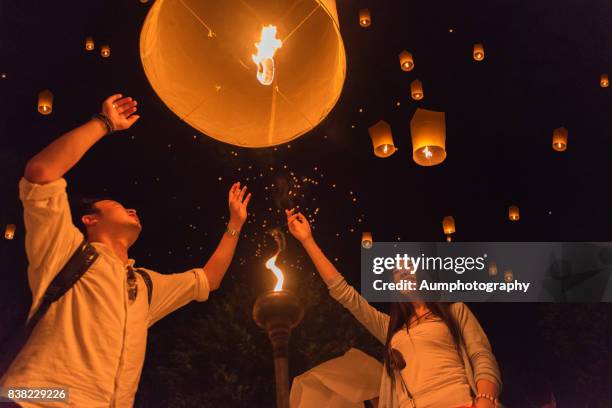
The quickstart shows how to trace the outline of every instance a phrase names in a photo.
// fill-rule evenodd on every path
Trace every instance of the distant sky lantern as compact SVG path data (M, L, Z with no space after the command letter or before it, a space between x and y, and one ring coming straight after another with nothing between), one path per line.
M252 60L257 66L257 80L263 85L271 85L274 79L274 56L278 48L282 47L282 41L276 37L277 33L277 27L270 25L262 28L260 41L254 44L258 52L252 55Z
M412 99L417 100L419 100L423 99L424 95L423 88L422 84L420 80L413 80L410 85L411 95Z
M38 112L44 115L48 115L52 113L53 101L53 95L51 91L48 90L44 90L39 93L38 98Z
M146 76L156 94L178 117L199 131L221 142L248 148L271 147L287 143L314 129L331 111L339 99L346 75L346 54L339 26L335 0L259 0L255 2L240 0L183 0L179 1L157 0L151 4L140 35L140 55ZM261 55L265 49L253 45L267 39L278 48L275 54ZM270 26L277 27L274 35L265 29ZM253 54L262 58L254 64Z
M473 56L474 60L479 61L480 61L484 60L485 56L485 54L483 44L479 43L473 45Z
M381 120L368 129L373 145L374 153L377 157L385 158L391 156L397 150L394 145L391 128L387 122Z
M520 217L519 210L519 208L515 205L510 205L508 209L508 214L509 220L514 221L518 221Z
M609 87L609 81L608 74L606 73L602 73L600 77L600 85L602 88L606 88Z
M372 233L370 232L363 232L362 235L362 247L366 249L368 249L372 247L373 243Z
M407 72L412 70L414 67L414 62L413 57L411 53L405 50L403 50L399 55L399 59L401 68L402 70Z
M102 45L101 48L101 52L100 52L102 57L106 58L110 57L110 46L108 45Z
M11 240L14 238L16 227L14 224L8 224L5 229L5 233L4 236L6 240Z
M445 113L418 108L415 113L410 123L411 135L413 151L413 160L418 164L424 166L432 166L442 163L445 159L447 154L445 148L446 131L445 128Z
M488 271L488 275L491 277L497 276L498 272L498 268L496 262L490 262L489 264Z
M510 283L508 282L512 282L514 278L513 272L512 270L508 270L504 272L504 281Z
M85 48L87 51L91 51L94 50L94 41L92 37L86 37L85 42Z
M442 221L443 229L444 234L447 236L447 241L450 242L451 240L451 235L455 233L455 222L454 217L450 216L445 216Z
M369 9L365 8L359 10L359 22L362 27L369 27L371 24L371 15Z
M559 151L565 151L567 147L568 139L568 132L566 128L562 127L553 130L553 135L552 146L554 150Z

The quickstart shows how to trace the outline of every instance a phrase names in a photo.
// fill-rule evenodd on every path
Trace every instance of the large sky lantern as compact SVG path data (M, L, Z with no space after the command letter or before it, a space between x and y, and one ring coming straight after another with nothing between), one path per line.
M473 45L473 56L474 60L479 61L480 61L484 60L485 56L484 48L483 44L479 43Z
M445 159L447 154L445 148L446 131L445 126L445 113L418 108L410 122L411 135L413 150L413 160L418 164L422 166L432 166L442 163Z
M399 55L399 59L401 68L402 70L407 72L412 70L414 67L414 61L413 57L411 53L405 50L403 50Z
M199 131L219 141L243 147L270 147L288 142L313 129L328 115L340 96L346 74L346 56L343 42L339 29L335 0L261 0L254 3L241 0L225 0L221 2L210 0L157 0L150 8L141 32L140 53L144 71L152 87L164 103L180 118Z
M442 223L443 227L443 231L446 236L447 241L450 242L452 241L451 235L455 233L455 221L453 216L445 216L443 219Z
M553 135L552 146L555 151L564 151L567 149L568 137L568 132L566 128L562 127L553 130Z
M369 133L372 141L374 153L377 157L386 158L390 156L398 150L394 145L392 133L390 125L382 120L367 129Z
M52 113L53 103L53 99L54 97L52 92L47 89L42 91L38 94L38 112L44 115L48 115Z
M359 22L360 26L365 27L369 27L371 24L371 16L370 11L368 8L364 8L359 10Z
M608 74L606 73L602 73L600 76L600 86L603 88L608 88L609 86L609 81Z
M423 99L424 95L422 83L420 80L415 79L411 82L410 86L411 94L412 99L416 100L420 100Z

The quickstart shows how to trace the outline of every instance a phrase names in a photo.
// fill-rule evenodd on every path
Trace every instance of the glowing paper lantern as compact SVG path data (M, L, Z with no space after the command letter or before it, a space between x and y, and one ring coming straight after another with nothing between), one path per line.
M608 74L604 73L600 75L600 85L602 88L606 88L609 87L609 83Z
M39 93L38 98L38 112L44 115L48 115L52 113L53 100L53 96L52 92L48 90L44 90Z
M478 44L474 44L473 49L473 56L474 60L479 61L480 61L484 60L485 54L483 44L479 43Z
M371 248L373 244L373 240L371 232L363 232L362 235L362 239L361 244L362 242L362 247L367 249Z
M453 217L451 216L445 216L442 222L444 234L447 236L447 241L450 242L451 240L451 234L455 233L455 222Z
M381 120L368 129L373 145L374 153L377 157L385 158L390 156L397 150L394 145L390 125L386 122Z
M402 70L407 72L412 70L414 67L414 62L413 57L411 53L405 50L403 50L399 55L399 59L401 68Z
M410 85L411 93L411 97L415 100L419 100L423 99L424 95L423 88L422 84L420 80L413 80Z
M508 282L512 282L514 278L512 270L508 270L504 272L504 281L510 283Z
M371 24L371 15L369 9L365 8L359 10L359 22L362 27L369 27Z
M110 56L110 46L108 45L102 45L101 48L101 56L105 58L111 57Z
M6 240L12 240L14 237L16 226L13 224L8 224L5 229L5 232L4 236Z
M199 131L222 142L245 147L268 147L286 143L313 129L327 116L339 98L346 75L346 57L334 0L260 0L254 3L241 0L184 0L180 1L156 0L151 6L141 32L140 53L145 74L158 96L177 116ZM266 87L258 79L259 65L254 63L252 56L259 52L255 44L261 41L262 27L276 26L276 34L282 45L273 56L274 76L272 84ZM269 69L272 61L262 61L263 69Z
M489 265L488 271L488 275L491 277L497 276L498 272L498 268L496 262L490 262Z
M552 146L554 150L559 151L565 151L567 147L568 137L568 132L566 128L562 127L553 130L553 135Z
M411 134L413 149L413 160L418 164L424 166L431 166L439 164L444 161L446 157L445 142L446 133L445 128L445 113L418 108L415 113L410 123Z
M94 50L94 41L92 37L86 37L85 42L85 48L87 51L91 51Z
M519 214L519 208L515 205L511 205L510 207L509 205L508 214L509 220L514 221L518 221L520 217Z

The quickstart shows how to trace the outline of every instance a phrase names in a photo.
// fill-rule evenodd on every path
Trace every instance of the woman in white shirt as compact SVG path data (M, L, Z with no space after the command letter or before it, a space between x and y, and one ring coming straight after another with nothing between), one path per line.
M462 303L444 303L413 301L391 303L390 315L380 312L369 304L341 275L315 242L307 219L300 213L286 211L289 230L294 237L299 240L312 260L317 270L329 289L331 295L354 315L360 323L385 345L385 363L382 375L378 408L460 408L464 407L491 408L499 406L497 398L502 386L498 366L485 333L467 306ZM399 271L402 279L412 276L404 271Z

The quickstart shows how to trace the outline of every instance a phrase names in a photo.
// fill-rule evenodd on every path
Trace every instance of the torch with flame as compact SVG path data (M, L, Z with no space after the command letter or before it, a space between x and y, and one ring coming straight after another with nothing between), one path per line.
M280 230L274 229L269 232L274 238L276 242L277 246L277 250L276 254L267 260L265 265L267 269L271 270L277 278L277 282L274 291L276 292L281 291L283 286L284 280L284 276L282 271L276 264L276 260L278 256L285 246L284 236Z
M282 41L276 37L277 31L277 26L269 25L262 28L260 42L254 44L257 49L257 54L253 54L252 58L258 69L257 72L257 78L262 85L271 85L274 79L274 56L278 48L282 47Z

